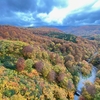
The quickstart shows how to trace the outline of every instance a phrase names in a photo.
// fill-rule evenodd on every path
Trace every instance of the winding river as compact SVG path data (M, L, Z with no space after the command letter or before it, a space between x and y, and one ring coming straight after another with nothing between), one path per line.
M96 77L97 69L96 67L92 67L91 75L88 77L83 77L81 73L79 74L80 78L80 79L77 86L77 90L81 92L82 88L84 87L84 83L87 81L91 81L90 82L94 83ZM75 95L74 96L74 100L78 100L79 96Z

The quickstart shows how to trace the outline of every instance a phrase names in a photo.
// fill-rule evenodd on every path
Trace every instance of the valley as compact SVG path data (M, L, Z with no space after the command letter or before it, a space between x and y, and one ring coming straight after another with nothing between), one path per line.
M92 71L93 66L94 66L98 69L95 75L95 79L93 82L89 81L84 82L84 86L81 91L81 95L79 96L79 100L99 100L100 98L100 44L98 39L97 38L99 34L95 35L83 35L86 37L84 38L79 35L66 33L63 31L57 28L45 27L36 28L22 27L18 27L6 25L1 25L0 28L0 100L74 100L74 94L77 89L77 86L80 81L81 75L86 78L87 77L93 73ZM93 56L95 53L96 52L96 56ZM92 58L90 61L88 59ZM98 26L97 29L99 30Z

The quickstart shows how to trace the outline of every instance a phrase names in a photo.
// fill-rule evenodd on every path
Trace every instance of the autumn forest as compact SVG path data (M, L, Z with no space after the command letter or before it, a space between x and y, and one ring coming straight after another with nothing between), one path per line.
M74 100L74 95L77 88L77 85L80 79L79 76L79 72L80 74L81 72L84 77L89 77L89 75L91 75L92 66L95 66L97 68L97 72L96 77L94 84L90 82L88 82L84 83L85 87L82 88L82 92L80 96L79 95L79 100L100 100L100 36L99 34L84 36L83 37L74 35L72 34L68 34L56 28L42 27L38 28L24 27L18 27L6 25L2 26L1 24L0 29L0 100Z

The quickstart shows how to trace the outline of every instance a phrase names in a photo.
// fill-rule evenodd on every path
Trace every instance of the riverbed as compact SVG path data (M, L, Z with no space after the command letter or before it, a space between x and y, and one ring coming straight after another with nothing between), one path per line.
M92 82L90 83L94 83L94 82L96 78L97 68L93 66L92 68L91 75L87 77L83 77L81 73L79 75L80 79L78 83L77 88L76 90L80 91L80 93L83 87L84 87L84 83L88 81ZM74 98L74 100L78 100L79 96L75 95Z

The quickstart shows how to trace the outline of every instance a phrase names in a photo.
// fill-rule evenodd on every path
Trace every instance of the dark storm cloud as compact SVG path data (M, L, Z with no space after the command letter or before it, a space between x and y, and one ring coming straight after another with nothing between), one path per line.
M13 25L22 26L37 25L35 26L42 25L47 25L54 24L52 25L56 24L57 26L57 22L53 21L49 23L44 20L45 17L42 18L41 16L39 19L38 15L40 14L44 14L47 15L48 18L51 11L52 11L54 7L57 7L58 10L62 8L64 8L68 6L67 3L68 0L0 0L0 24L8 24ZM91 5L84 8L84 7L78 10L82 10L78 12L77 10L69 13L68 14L64 20L63 19L62 25L74 25L91 24L100 24L100 19L99 21L100 17L100 12L99 10L95 11L92 11L93 9L91 8L94 3L94 1L92 5L91 3ZM90 11L92 12L87 12L88 10L92 10ZM57 16L59 16L58 14ZM96 0L95 1L96 3Z
M45 12L49 13L52 9L54 6L61 7L66 7L66 3L64 2L62 2L62 0L56 1L58 0L40 0L41 2L40 1L40 6L38 6L37 11L40 12ZM64 1L66 0L63 0Z
M79 13L77 10L73 12L67 16L66 17L63 21L63 25L76 25L74 26L81 25L91 25L100 24L100 12L99 8L96 10L95 10L92 8L93 6L96 2L95 0L95 2L89 5L90 6L85 6L84 9L83 7Z
M39 19L35 16L39 13L49 13L52 9L54 6L61 7L65 7L66 5L66 3L61 0L57 1L59 0L0 0L0 24L12 24L13 26L13 24L17 25L15 24L20 25L16 23L18 23L18 22L23 24L21 25L29 23L31 24L33 22L27 22L22 19L21 18L22 17L24 16L20 16L20 18L19 18L18 19L16 14L17 12L24 13L28 14L29 12L33 14L33 18L35 19L34 23L37 25L38 23L42 22L42 24L44 24L42 20L43 19Z
M9 10L16 11L24 12L32 9L30 8L33 7L31 8L35 10L36 5L36 1L38 0L6 0L7 6Z
M96 10L98 11L87 12L83 12L71 14L66 17L63 21L63 24L66 25L85 25L83 24L87 25L90 24L95 25L96 24L100 24L100 10Z
M31 12L35 11L40 12L50 12L54 6L61 7L65 7L66 5L66 3L64 2L61 1L63 0L56 1L58 0L0 0L0 9L1 7L0 11L1 9L2 11L6 9L7 10L16 11L25 12L30 11Z

